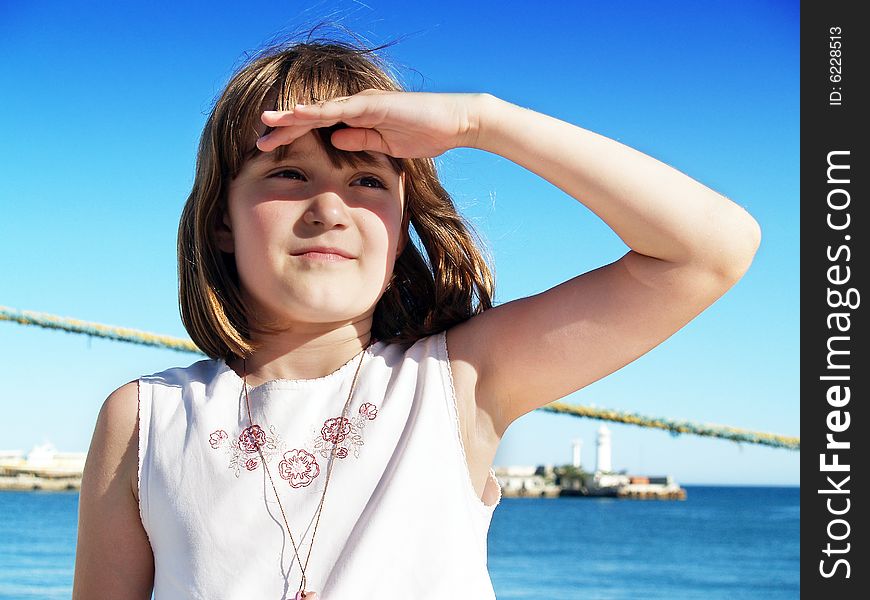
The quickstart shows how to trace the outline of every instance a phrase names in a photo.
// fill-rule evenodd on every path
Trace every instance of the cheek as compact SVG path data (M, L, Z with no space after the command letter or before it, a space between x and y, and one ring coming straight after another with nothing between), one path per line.
M281 208L286 207L286 203L274 202L258 204L254 209L248 212L242 224L242 232L246 242L252 246L261 248L270 243L274 243L281 233L281 223L289 222L290 216Z
M276 249L284 248L286 231L282 231L280 224L288 218L273 206L263 204L247 212L234 223L234 236L235 240L237 268L241 271L241 275L253 283L252 278L257 278L267 270L272 270L268 265L273 265L276 259Z
M379 255L387 256L388 259L392 257L400 237L401 214L389 209L376 212L367 212L358 223L366 238L370 250L375 252Z

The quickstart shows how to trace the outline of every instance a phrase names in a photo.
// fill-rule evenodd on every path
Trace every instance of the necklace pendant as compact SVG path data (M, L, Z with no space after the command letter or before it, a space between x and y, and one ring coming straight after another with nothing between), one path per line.
M317 594L314 592L310 592L300 591L294 596L294 600L318 600Z

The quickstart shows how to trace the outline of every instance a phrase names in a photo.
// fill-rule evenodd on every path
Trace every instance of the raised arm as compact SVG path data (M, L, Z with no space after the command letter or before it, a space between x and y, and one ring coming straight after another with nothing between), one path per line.
M534 172L577 199L607 223L631 249L618 261L578 276L540 294L506 303L475 317L450 331L454 358L466 362L477 373L476 404L490 414L499 435L518 417L579 389L624 366L665 340L725 293L747 270L760 242L760 226L743 208L689 177L655 159L611 139L484 94L467 145L499 154ZM548 207L537 204L528 208L545 219Z
M257 142L263 152L291 142L311 129L343 122L350 127L332 133L332 144L342 149L378 151L399 157L435 156L453 147L468 146L499 154L543 177L592 210L632 249L617 261L571 279L540 294L508 302L469 319L448 331L448 344L464 396L473 396L477 411L487 413L489 425L477 424L500 438L507 426L520 416L586 386L629 363L669 337L725 293L747 270L760 242L760 228L754 219L737 204L667 165L611 139L548 116L509 103L488 94L445 94L370 91L287 112L264 113L263 122L277 129ZM527 209L537 218L547 219L548 207L532 201Z
M135 380L115 390L104 402L98 417L85 465L79 502L78 531L73 590L73 600L102 598L149 599L153 588L154 567L152 551L140 519L136 491L138 459L138 388Z

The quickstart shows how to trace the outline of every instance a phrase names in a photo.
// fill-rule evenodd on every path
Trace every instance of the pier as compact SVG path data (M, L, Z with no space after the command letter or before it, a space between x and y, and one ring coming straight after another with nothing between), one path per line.
M597 497L608 497L630 499L686 500L686 490L678 485L671 476L656 476L630 475L625 472L613 472L611 461L611 432L603 425L598 429L596 465L595 472L584 471L581 466L581 439L574 440L572 447L573 463L561 466L543 465L535 467L507 466L494 468L495 474L501 487L503 497L540 497L553 498L566 496Z
M59 491L80 489L86 453L82 452L59 452L50 442L35 446L26 456L21 450L0 451L0 490L44 490Z

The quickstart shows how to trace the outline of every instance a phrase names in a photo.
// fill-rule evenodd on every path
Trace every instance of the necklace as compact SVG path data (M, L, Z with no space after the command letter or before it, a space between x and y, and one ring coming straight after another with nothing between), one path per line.
M299 589L295 595L293 600L317 600L317 593L305 591L306 579L305 569L307 568L314 542L331 474L337 441L334 441L327 468L326 480L317 511L317 515L308 552L304 567L299 557L298 549L294 540L272 476L261 450L261 442L257 439L253 439L254 443L259 453L262 462L274 491L289 536L294 549L295 556L302 572L302 577ZM366 351L375 340L371 337L361 353L360 360L354 375L346 402L344 406L340 423L346 422L347 411L351 402L357 379ZM254 427L248 395L246 362L243 358L243 383L247 410L251 427Z

